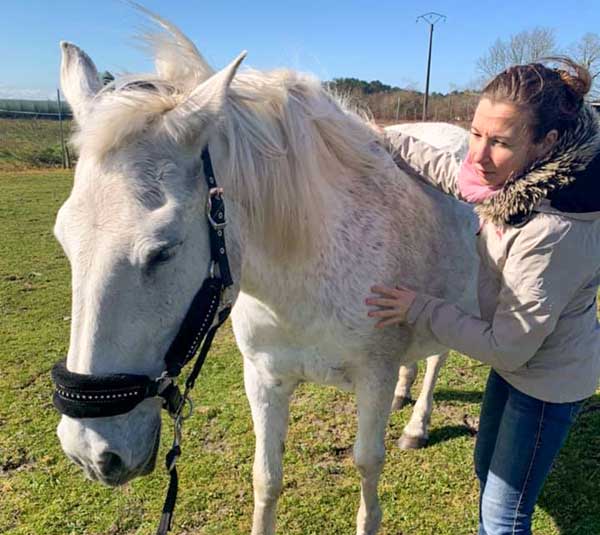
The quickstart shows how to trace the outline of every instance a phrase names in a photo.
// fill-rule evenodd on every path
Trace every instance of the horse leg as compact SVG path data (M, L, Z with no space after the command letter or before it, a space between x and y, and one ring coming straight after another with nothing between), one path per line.
M405 427L402 435L398 443L399 447L404 450L422 448L427 444L428 436L428 427L433 406L433 393L439 372L448 357L448 352L431 356L427 358L427 362L426 371L421 391L412 413L410 421Z
M287 434L289 410L289 401L297 383L276 378L258 369L249 358L244 358L244 380L246 393L250 404L256 441L253 472L254 508L252 535L273 535L275 531L276 511L277 501L282 488L283 472L282 462L285 440Z
M394 397L392 404L392 410L399 410L408 404L412 401L411 394L411 389L417 376L418 366L416 362L408 365L401 365L399 371Z
M358 425L357 436L354 447L354 461L361 477L361 498L359 510L357 516L357 535L376 535L381 521L382 513L380 508L377 488L380 475L383 467L385 455L384 439L393 395L394 383L386 378L381 378L376 381L361 381L356 388L356 396L358 411Z

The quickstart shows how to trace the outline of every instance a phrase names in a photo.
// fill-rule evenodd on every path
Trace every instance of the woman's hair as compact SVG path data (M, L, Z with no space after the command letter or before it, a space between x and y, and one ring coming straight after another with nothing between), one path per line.
M564 132L574 127L585 96L590 90L592 78L588 70L567 57L551 57L541 60L558 64L558 68L550 68L541 63L535 63L512 66L498 75L485 86L481 98L487 98L493 101L513 104L525 111L529 116L528 126L534 143L540 142L550 130L556 129L560 137Z

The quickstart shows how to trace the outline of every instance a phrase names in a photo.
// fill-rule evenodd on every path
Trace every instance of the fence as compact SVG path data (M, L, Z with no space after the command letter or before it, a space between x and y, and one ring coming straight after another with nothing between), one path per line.
M0 99L0 170L9 170L52 166L56 167L71 168L74 159L66 143L72 123L72 111L66 102L62 101L57 90L57 99L44 101ZM421 115L422 95L416 92L404 91L397 91L389 93L377 93L366 95L355 93L348 95L349 100L359 108L369 110L378 123L385 124L419 120ZM467 128L477 103L478 95L463 92L444 95L432 95L429 104L429 120L453 122Z
M57 99L44 101L32 100L0 99L0 163L0 167L18 167L27 165L36 167L41 166L56 165L58 157L63 168L71 168L72 158L65 140L65 134L69 131L72 114L70 107L61 100L59 91L57 89Z

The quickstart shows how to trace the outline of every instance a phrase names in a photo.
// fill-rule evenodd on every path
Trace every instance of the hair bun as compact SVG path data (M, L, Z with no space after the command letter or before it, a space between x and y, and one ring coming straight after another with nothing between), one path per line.
M586 68L567 58L555 58L559 63L563 64L566 68L556 68L555 70L559 75L562 82L569 87L576 97L582 100L589 91L590 91L592 83L592 78L589 72Z
M576 128L579 114L584 104L584 97L590 90L593 78L585 67L564 56L541 58L539 62L513 66L498 75L484 87L481 98L487 98L493 101L513 104L525 112L523 119L534 143L539 143L549 131L555 129L560 136L567 131Z

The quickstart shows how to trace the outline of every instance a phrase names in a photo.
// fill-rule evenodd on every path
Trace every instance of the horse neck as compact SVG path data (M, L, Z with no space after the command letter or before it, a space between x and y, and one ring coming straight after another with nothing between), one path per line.
M336 203L327 184L312 188L309 195L298 186L275 185L272 190L263 184L247 187L242 180L223 177L226 196L230 201L231 209L227 210L232 231L229 238L234 248L240 252L240 268L242 279L242 290L264 300L270 296L292 291L291 286L302 280L326 245L327 237L323 230L332 215L332 206ZM267 179L267 183L272 184L285 177L274 174L274 178Z
M337 216L337 211L334 207L340 204L338 200L327 200L328 210L324 218L319 220L318 231L312 231L309 244L296 242L296 247L291 247L285 240L292 239L297 241L303 239L299 236L288 238L268 228L253 225L250 221L251 217L243 201L236 197L234 214L230 219L235 230L230 237L237 242L235 246L240 251L240 286L242 291L264 302L273 306L287 296L297 296L309 294L315 285L315 271L326 255L325 252L331 244L330 226ZM276 227L285 222L274 220L269 223ZM331 196L327 195L323 200Z
M314 266L322 249L327 245L323 239L314 243L300 254L294 253L287 255L282 244L269 242L266 234L258 232L254 233L249 232L250 226L246 221L243 210L238 213L239 217L237 221L239 242L240 260L240 287L242 291L268 304L274 304L280 300L282 296L297 295L306 291L306 287L310 282L310 273L314 271Z
M294 220L292 227L303 227L304 232L290 238L298 245L297 249L288 250L287 238L264 227L253 228L243 198L237 197L240 208L237 221L239 231L242 255L242 290L263 301L280 300L282 296L294 295L311 297L319 283L319 277L336 277L335 263L348 261L357 245L361 243L362 225L368 223L370 229L379 227L384 235L389 224L385 223L377 224L378 220L392 218L392 210L382 214L379 200L390 195L395 198L403 197L408 185L398 178L398 171L388 154L381 150L381 159L389 158L389 168L383 168L377 176L358 176L351 170L344 171L347 176L338 176L339 180L332 180L319 190L319 203L322 207L308 224L305 220ZM280 220L273 220L270 225L276 228L288 223ZM309 243L298 243L307 237Z
M223 154L228 185L240 207L238 223L242 242L245 289L267 295L279 291L291 291L290 284L305 284L316 264L331 245L329 228L343 217L345 207L350 205L347 194L353 181L361 177L387 174L380 162L384 152L376 142L376 137L370 129L353 116L347 115L329 98L319 94L297 98L331 116L332 122L317 121L312 117L304 117L304 109L289 109L286 117L296 116L296 121L283 120L273 122L277 127L270 128L268 120L261 131L269 132L262 137L256 135L247 123L266 121L260 114L244 121L235 116L224 126L229 147Z

